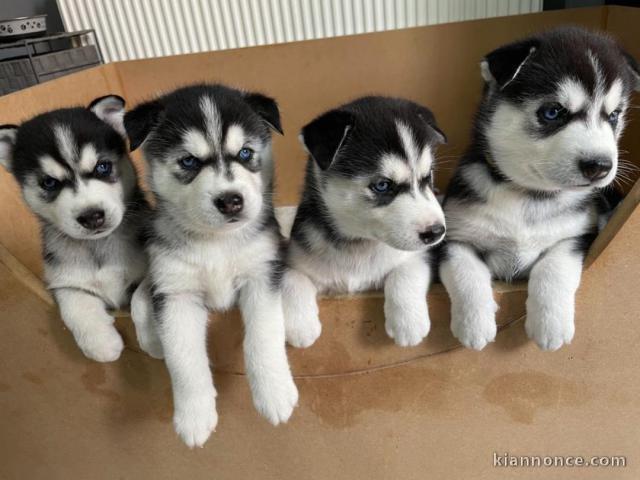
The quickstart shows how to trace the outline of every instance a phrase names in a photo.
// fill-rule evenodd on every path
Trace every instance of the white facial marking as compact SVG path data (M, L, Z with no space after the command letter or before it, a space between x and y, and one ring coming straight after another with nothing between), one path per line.
M42 171L47 175L58 180L64 180L68 175L68 171L51 157L47 155L40 157L39 161Z
M200 105L205 121L207 138L213 143L214 150L219 151L220 149L220 141L222 134L222 130L219 110L218 109L215 103L210 97L205 95L200 100Z
M583 109L587 103L589 96L581 83L571 78L568 78L559 83L558 90L558 102L569 111L575 113Z
M242 149L245 143L246 139L244 131L242 127L238 125L234 124L228 128L225 140L225 150L227 154L235 155Z
M95 147L91 144L85 144L82 148L80 155L80 163L79 161L80 170L84 172L89 172L93 171L98 160L98 156Z
M212 153L211 147L203 133L195 129L190 129L183 134L183 148L191 154L201 159L209 157Z
M56 125L53 129L57 146L62 157L70 166L76 161L78 153L76 149L74 137L72 132L68 126L62 125Z
M411 188L414 192L417 191L419 181L416 169L419 153L414 137L409 127L402 122L396 121L396 127L406 156L408 160L411 173L411 181L410 179Z
M623 88L622 83L620 79L616 79L611 86L608 93L605 95L604 102L604 109L606 114L609 114L618 108L619 108L622 100Z
M385 154L382 158L380 172L382 176L390 179L397 183L409 183L412 179L413 173L406 161L392 154Z

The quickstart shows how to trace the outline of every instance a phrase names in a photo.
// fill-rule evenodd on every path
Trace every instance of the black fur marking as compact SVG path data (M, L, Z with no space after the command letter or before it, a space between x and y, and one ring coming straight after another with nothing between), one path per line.
M574 239L573 252L579 255L584 259L586 256L593 242L599 233L595 230L585 234Z
M278 106L275 100L259 93L249 93L244 96L245 100L258 115L264 119L270 127L282 135L284 134L281 124Z
M155 291L155 287L153 285L151 288L151 294L153 313L153 317L156 323L159 324L162 322L162 317L166 304L166 294L160 293Z
M278 259L270 262L270 283L272 290L277 291L281 289L283 278L287 268L286 262L285 262L287 246L285 241L281 237L278 252Z

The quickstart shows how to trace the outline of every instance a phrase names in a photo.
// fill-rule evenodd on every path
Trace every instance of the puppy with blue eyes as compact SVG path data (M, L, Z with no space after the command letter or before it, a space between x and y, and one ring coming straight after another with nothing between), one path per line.
M149 207L137 183L137 176L128 154L123 123L124 100L116 95L98 98L87 108L70 108L57 110L39 115L18 126L0 126L0 163L11 172L19 184L25 201L40 221L43 245L45 280L59 306L62 319L73 335L79 347L87 357L102 362L117 360L123 348L123 341L114 326L109 310L128 306L133 291L146 272L147 262L143 248L144 224L150 216ZM136 326L138 336L144 338L154 335L147 325Z
M284 245L272 206L273 170L270 128L281 133L279 112L275 101L258 93L246 93L219 85L199 85L179 89L156 100L142 104L126 114L125 123L132 150L141 146L148 168L148 181L158 203L147 248L150 256L150 286L153 316L173 386L175 430L189 447L204 445L217 423L214 388L206 346L208 311L225 311L238 304L245 326L244 349L245 365L255 407L272 425L288 421L299 396L287 361L281 297L281 282L284 270ZM132 308L132 316L145 315L147 308Z
M319 292L347 293L384 287L386 331L400 346L415 346L428 334L430 327L426 296L431 279L431 256L428 249L442 241L445 233L444 215L432 189L435 149L446 140L429 109L406 100L382 97L364 97L323 114L302 129L301 140L309 154L302 197L292 228L287 262L290 269L285 275L283 303L285 314L287 340L293 346L306 347L312 344L321 333L316 297Z
M451 298L451 330L464 346L480 350L496 338L496 308L491 285L492 278L504 280L528 279L526 332L543 350L556 350L573 339L575 294L580 282L583 258L612 204L604 189L614 180L618 167L618 141L622 133L632 90L640 88L640 76L637 63L611 38L576 28L563 28L544 33L500 48L488 54L481 65L485 88L474 127L471 147L461 161L447 191L444 207L448 222L447 241L443 248L440 276Z

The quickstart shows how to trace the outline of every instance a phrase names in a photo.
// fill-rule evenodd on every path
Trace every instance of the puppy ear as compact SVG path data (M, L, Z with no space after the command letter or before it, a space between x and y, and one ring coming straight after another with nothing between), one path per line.
M625 57L635 83L633 85L634 91L640 91L640 67L634 57L624 50L621 50L622 55Z
M499 89L503 89L516 78L524 64L526 63L539 47L539 40L531 39L504 46L493 51L487 55L481 63L481 74L485 81L491 86Z
M259 93L247 93L244 97L246 101L257 114L274 130L283 135L284 133L281 125L279 109L276 101L273 99Z
M133 151L140 147L151 132L161 121L164 115L164 107L159 101L151 101L137 106L136 108L126 113L124 117L124 127L130 143L130 150Z
M333 162L340 148L344 143L348 135L354 124L354 118L352 114L348 112L339 110L333 110L322 115L303 127L300 137L306 149L321 169L326 171Z
M427 125L433 135L435 139L435 144L446 144L448 140L445 134L438 126L436 122L434 114L427 108L419 105L419 110L418 115Z
M13 155L17 134L18 127L14 125L2 125L0 128L0 164L9 171L11 171L11 164L13 160Z
M88 107L97 117L114 128L119 133L124 137L126 136L123 120L125 112L125 100L121 97L117 95L108 95L94 99Z

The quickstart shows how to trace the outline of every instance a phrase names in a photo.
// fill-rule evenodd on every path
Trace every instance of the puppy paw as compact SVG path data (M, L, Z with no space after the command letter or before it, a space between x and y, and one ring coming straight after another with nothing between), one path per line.
M187 400L177 407L174 413L174 426L175 430L184 443L190 448L198 447L202 447L215 429L218 420L218 416L216 411L214 394Z
M430 321L425 303L424 308L403 308L395 304L389 302L385 302L385 329L389 337L393 338L397 345L404 347L409 347L418 345L428 334L430 330Z
M289 345L298 348L306 348L312 345L319 337L322 330L322 326L317 316L317 315L310 314L305 316L300 317L294 321L285 319L285 330L286 340Z
M530 308L528 304L528 313L525 322L525 329L528 336L531 339L543 350L555 351L564 345L570 343L574 335L575 327L572 309L562 312L553 312L543 308Z
M137 337L140 348L146 353L152 357L156 359L163 359L164 357L163 349L162 344L157 334L153 331L143 331L137 330Z
M123 341L116 328L110 325L99 324L88 330L75 334L76 342L86 357L99 362L111 362L118 359L124 347Z
M495 314L497 307L494 301L493 305L483 308L472 308L468 306L452 309L451 330L455 338L457 338L463 346L477 350L482 350L489 343L494 342L497 332L497 327L495 319Z
M286 423L298 402L298 391L296 386L290 373L287 368L287 373L284 372L280 375L274 376L269 379L260 379L252 389L254 404L259 413L273 425L277 425L281 423Z

